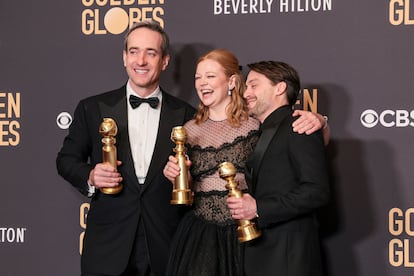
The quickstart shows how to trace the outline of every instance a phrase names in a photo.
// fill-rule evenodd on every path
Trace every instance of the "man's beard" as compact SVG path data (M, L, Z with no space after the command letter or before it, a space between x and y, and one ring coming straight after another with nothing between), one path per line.
M267 108L268 105L269 104L264 101L257 99L254 107L250 109L249 107L249 113L252 117L257 118L261 115L264 114Z

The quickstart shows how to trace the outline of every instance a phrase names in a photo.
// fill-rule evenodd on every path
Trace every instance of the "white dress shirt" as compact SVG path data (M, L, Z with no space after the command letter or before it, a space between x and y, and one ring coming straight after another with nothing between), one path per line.
M159 123L162 99L162 94L159 87L150 95L147 97L157 97L161 103L156 108L152 108L148 103L143 103L138 107L134 109L130 106L129 99L130 95L138 96L132 89L128 81L127 86L127 94L128 128L130 144L130 147L134 163L135 172L140 184L144 184L155 146Z

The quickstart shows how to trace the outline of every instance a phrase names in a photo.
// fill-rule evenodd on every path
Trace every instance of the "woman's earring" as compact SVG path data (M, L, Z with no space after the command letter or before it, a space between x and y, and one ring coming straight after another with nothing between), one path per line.
M232 90L230 89L228 89L228 95L231 96L232 94Z

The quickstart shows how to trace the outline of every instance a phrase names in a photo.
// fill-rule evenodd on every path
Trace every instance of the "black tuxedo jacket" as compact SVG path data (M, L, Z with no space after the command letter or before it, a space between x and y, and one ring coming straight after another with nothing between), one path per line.
M246 178L252 196L256 199L258 211L258 226L262 231L261 237L245 245L245 267L246 275L315 276L321 275L322 271L319 248L318 226L314 212L319 207L327 202L329 197L329 186L325 155L325 149L320 131L310 135L293 133L292 126L293 119L291 106L283 106L274 111L264 122L262 126L262 133L255 150L246 162Z
M87 180L90 172L96 164L102 162L102 137L99 131L99 127L105 117L111 117L116 121L118 128L116 139L117 155L122 164L118 169L123 178L123 191L116 195L108 195L98 192L93 196L87 218L87 228L85 233L81 265L83 272L119 275L126 267L134 242L138 226L143 227L145 232L148 251L152 270L155 275L164 275L169 251L170 242L183 211L183 207L175 206L170 204L172 185L163 175L162 170L175 145L170 139L171 131L173 127L181 125L193 117L195 109L188 104L162 91L162 103L158 133L152 160L144 184L139 186L135 172L131 153L128 132L126 85L119 89L85 99L80 102L75 110L74 119L70 127L69 132L57 157L57 166L59 174L84 194L88 194Z

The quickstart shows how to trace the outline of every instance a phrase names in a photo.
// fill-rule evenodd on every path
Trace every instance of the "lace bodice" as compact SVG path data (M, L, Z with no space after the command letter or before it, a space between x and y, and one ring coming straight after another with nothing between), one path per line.
M193 119L184 126L188 135L187 145L189 157L192 162L191 172L193 179L193 184L192 189L195 194L194 210L196 214L210 221L221 223L232 219L227 206L226 200L228 192L225 187L226 181L220 178L218 172L218 166L223 162L230 162L236 167L237 171L235 178L239 185L239 189L244 190L248 187L243 175L244 171L245 161L254 148L258 139L258 134L259 122L251 118L247 121L242 122L241 126L236 128L229 125L228 120L220 121L216 121L208 120L198 126Z

